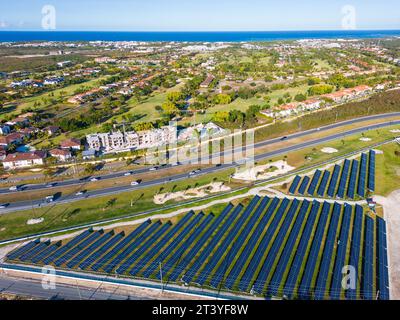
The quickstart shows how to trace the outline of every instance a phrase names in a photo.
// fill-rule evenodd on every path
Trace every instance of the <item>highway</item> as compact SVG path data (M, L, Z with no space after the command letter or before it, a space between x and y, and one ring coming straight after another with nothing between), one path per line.
M138 190L148 187L162 185L171 182L176 182L203 175L214 173L231 168L235 168L239 164L234 163L230 164L225 164L204 169L199 173L193 176L189 176L187 172L163 178L143 182L137 186L122 186L90 191L82 195L76 196L75 193L67 195L62 195L55 199L54 202L48 203L43 199L28 201L21 201L8 204L6 208L0 210L0 214L3 213L25 210L47 206L52 206L56 204L69 203L85 199L116 194L123 192ZM400 125L400 120L376 124L354 129L325 137L312 140L299 144L255 155L255 161L266 159L317 145L341 138L370 130L378 129L394 125ZM318 129L311 130L294 134L287 137L286 141L328 130L334 128L359 122L361 119L356 119L345 122L335 124ZM255 149L281 142L281 138L260 142L255 145ZM116 173L112 175L102 176L101 179L105 179L111 176L115 178L125 173ZM380 115L367 118L368 119L383 119L389 115ZM75 184L70 180L71 185L76 185L78 191L83 181L75 181ZM149 168L140 170L141 173L148 172ZM39 189L47 187L42 185L38 188L39 185L33 186ZM395 115L400 115L400 113L391 114L391 118ZM159 170L168 170L168 166ZM211 157L216 157L220 155L214 155ZM51 189L48 193L51 194Z
M31 297L44 300L144 300L144 298L132 296L116 294L100 290L78 287L57 284L55 289L44 289L39 281L16 279L4 276L0 276L0 293L17 295L25 297Z
M290 135L288 135L285 141L289 141L295 139L305 137L316 133L330 130L370 120L382 120L398 116L400 117L400 112L393 113L369 116L332 124L323 127L300 132ZM72 186L81 186L90 180L91 176L86 178L78 179L72 179L61 181L53 182L50 184L29 184L21 186L21 190L18 192L25 191L34 191L46 189L50 190L53 188ZM95 176L94 177L102 180L108 180L123 177L129 171L121 171L118 172ZM256 143L253 149L264 147L278 143L283 141L279 138L271 139ZM131 175L137 175L149 172L149 167L145 168L142 168L130 171ZM0 194L6 194L13 193L8 188L0 188ZM167 165L158 169L159 171L171 169L171 165ZM222 155L221 153L211 156L213 157L217 157ZM386 125L394 124L392 121Z

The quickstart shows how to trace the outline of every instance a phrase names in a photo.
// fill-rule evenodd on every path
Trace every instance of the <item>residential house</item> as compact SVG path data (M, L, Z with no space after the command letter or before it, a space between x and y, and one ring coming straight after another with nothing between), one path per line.
M70 151L65 149L60 149L56 148L49 151L49 154L53 157L62 162L64 162L72 158L72 155Z
M71 138L72 139L68 139L61 142L60 145L61 149L72 150L80 150L81 146L81 142L79 139Z
M49 126L44 129L47 133L49 136L53 136L57 134L60 130L60 128L56 126Z
M18 145L22 143L25 136L25 134L24 134L16 132L3 136L1 136L0 139L0 146L8 147L11 145Z
M35 152L18 153L8 154L4 160L3 161L3 167L6 169L13 169L24 168L33 166L42 165L44 164L44 160L46 157L46 153L43 151L33 151Z

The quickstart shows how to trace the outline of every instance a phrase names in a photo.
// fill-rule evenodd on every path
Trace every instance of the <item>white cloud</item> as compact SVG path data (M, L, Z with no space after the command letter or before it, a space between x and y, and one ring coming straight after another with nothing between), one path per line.
M7 28L9 25L6 21L0 21L0 28Z

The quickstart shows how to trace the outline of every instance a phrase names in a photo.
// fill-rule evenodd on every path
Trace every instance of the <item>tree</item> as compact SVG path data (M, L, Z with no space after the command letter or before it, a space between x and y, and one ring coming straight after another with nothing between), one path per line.
M175 103L183 99L183 96L181 92L170 92L168 93L167 94L167 100Z
M298 102L302 102L306 100L307 100L307 99L306 95L302 94L297 94L294 99L296 99L294 100Z
M219 105L223 104L227 104L231 103L232 99L230 95L224 94L219 94L214 97L214 103L218 104Z
M324 84L320 84L322 85L316 85L311 87L308 92L311 96L319 95L328 94L332 92L334 88L333 86Z
M169 116L176 115L179 111L179 110L173 102L168 101L168 102L163 103L161 107L164 113Z

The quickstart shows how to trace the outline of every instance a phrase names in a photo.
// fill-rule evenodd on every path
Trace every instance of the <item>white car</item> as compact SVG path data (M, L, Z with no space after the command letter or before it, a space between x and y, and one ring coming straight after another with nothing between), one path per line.
M191 171L189 174L189 176L192 176L196 174L196 172L195 171Z
M90 179L91 182L95 182L99 180L99 178L94 178L96 177Z
M7 209L5 208L9 205L5 204L0 204L0 209Z
M13 186L9 188L9 191L18 191L19 187L17 186Z
M153 167L148 170L150 171L156 171L159 169L157 167Z
M126 176L130 176L133 174L131 172L127 172L123 175Z
M79 196L80 196L84 194L86 192L82 191L79 191L74 195Z
M54 196L48 196L45 198L46 202L50 203L54 201Z
M131 186L136 186L140 184L141 183L137 181L133 181L132 183L131 181Z

